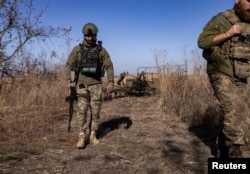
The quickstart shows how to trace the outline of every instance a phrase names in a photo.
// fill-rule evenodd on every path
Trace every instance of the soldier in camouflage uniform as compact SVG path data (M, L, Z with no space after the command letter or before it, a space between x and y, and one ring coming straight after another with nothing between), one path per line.
M218 135L218 148L220 151L220 158L238 158L243 157L242 147L245 143L246 121L249 116L247 110L248 110L247 99L247 82L250 76L249 72L250 68L249 59L250 61L250 43L249 39L250 33L250 2L247 0L234 0L235 4L233 8L220 13L212 18L207 24L199 36L198 41L198 45L203 51L203 56L207 61L207 72L211 83L223 114L222 119L223 121L221 129Z
M89 141L94 144L100 143L96 136L97 131L100 117L99 114L101 106L103 99L102 84L101 77L104 76L104 71L107 71L108 89L109 91L113 91L114 87L114 75L113 64L109 55L106 49L101 46L101 41L97 41L97 35L98 29L96 25L92 23L88 23L83 26L82 31L84 35L84 41L79 45L74 47L70 54L66 64L67 72L67 77L70 85L76 85L77 98L77 118L79 130L79 140L77 143L77 148L84 148ZM87 112L90 107L91 117L90 130L90 134L87 135Z

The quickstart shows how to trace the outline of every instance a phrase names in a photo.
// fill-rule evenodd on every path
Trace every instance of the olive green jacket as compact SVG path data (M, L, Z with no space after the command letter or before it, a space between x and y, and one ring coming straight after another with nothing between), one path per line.
M99 59L100 57L102 64L103 62L103 67L105 70L107 74L107 78L108 82L114 82L114 73L113 64L109 55L106 49L102 47L102 48L99 54ZM70 80L71 78L71 69L72 65L76 60L80 61L81 57L81 51L80 53L81 46L79 45L74 47L69 56L66 65L66 72L67 80ZM101 76L87 76L83 74L79 73L78 79L77 83L79 84L84 83L82 84L89 85L98 84L102 83L101 78ZM89 49L90 48L94 50L98 49L97 48L97 44L93 45L90 45L84 40L82 43L84 47L85 48Z
M225 50L225 46L226 44L230 44L229 40L227 40L215 46L212 45L212 42L215 36L221 33L223 33L227 31L231 28L232 24L226 17L221 14L223 13L219 13L219 14L213 17L206 25L203 29L203 30L200 34L198 40L198 47L202 49L203 49L203 56L207 61L207 73L209 74L218 73L218 72L226 74L234 78L235 78L234 74L233 63L231 59L229 58L229 54L230 53Z

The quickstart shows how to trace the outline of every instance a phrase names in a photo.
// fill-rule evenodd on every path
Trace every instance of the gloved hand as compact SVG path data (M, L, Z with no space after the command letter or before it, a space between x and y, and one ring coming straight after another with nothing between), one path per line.
M112 82L108 82L107 91L110 93L114 91L114 83Z

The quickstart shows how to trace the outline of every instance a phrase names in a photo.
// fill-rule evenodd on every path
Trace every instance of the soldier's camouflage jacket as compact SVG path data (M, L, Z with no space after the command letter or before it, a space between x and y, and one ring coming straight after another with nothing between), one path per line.
M228 58L228 55L224 54L222 49L223 45L224 42L216 46L213 46L212 43L215 36L221 33L223 33L227 31L231 28L232 25L230 21L224 16L220 13L219 14L213 17L206 25L200 35L198 39L198 44L199 48L203 49L203 57L206 58L207 62L207 74L211 74L219 72L226 74L232 77L234 77L233 66L232 60Z
M109 55L107 51L104 47L102 47L99 53L99 58L102 65L107 74L107 80L110 82L114 82L114 73L113 64ZM69 56L66 65L66 75L68 80L70 80L72 75L71 73L72 71L72 65L76 62L78 62L78 64L81 60L81 46L79 45L74 47ZM101 75L97 75L93 76L84 74L80 72L78 73L77 82L78 84L91 85L95 84L99 84L102 82L101 79ZM85 39L81 44L84 49L88 49L91 51L95 51L98 49L98 45L97 44L93 45L89 45Z
M228 75L235 80L239 80L238 76L235 75L235 65L236 59L238 60L245 57L245 60L249 60L250 55L249 53L250 47L249 43L244 43L241 38L245 35L246 32L249 32L250 24L241 22L239 18L235 14L233 9L218 14L215 16L208 22L199 36L198 40L198 44L199 48L203 49L203 56L207 61L207 74L222 73ZM227 32L234 24L238 24L242 26L244 32L240 35L236 35L226 40L215 46L212 45L213 40L216 35ZM250 65L249 68L244 69L250 69ZM245 52L242 51L245 50Z

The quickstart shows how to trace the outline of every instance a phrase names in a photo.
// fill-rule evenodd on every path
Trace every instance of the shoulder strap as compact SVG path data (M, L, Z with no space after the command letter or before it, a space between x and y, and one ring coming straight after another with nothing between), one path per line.
M226 11L221 13L222 17L223 15L227 20L233 24L239 23L240 21L240 20L236 14L235 16L235 13L233 9L229 10Z
M97 48L98 53L99 57L100 64L101 63L103 63L103 61L100 56L100 53L102 49L102 41L98 41Z
M98 43L97 48L99 52L102 50L102 41L98 41Z

